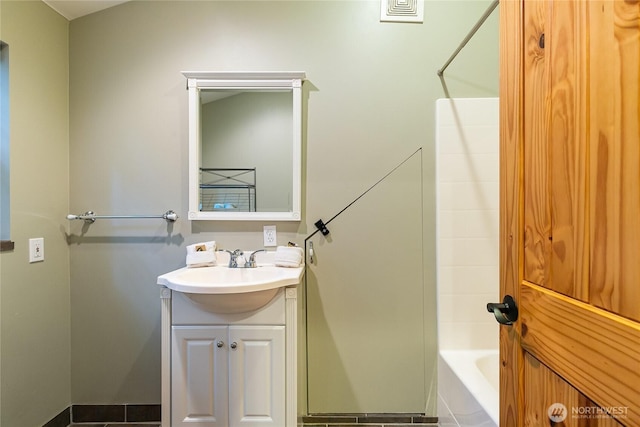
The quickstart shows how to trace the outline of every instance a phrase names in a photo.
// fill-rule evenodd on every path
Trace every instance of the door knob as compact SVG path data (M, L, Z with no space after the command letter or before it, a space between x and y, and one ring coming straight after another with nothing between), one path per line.
M232 349L236 349L237 345L237 343L236 342L232 342L230 345L230 346Z
M515 301L512 296L506 294L503 299L502 303L487 303L487 311L493 313L497 321L501 324L507 325L511 325L517 320L518 316L518 310Z
M216 345L217 345L218 348L222 348L224 346L224 342L222 341L218 341Z

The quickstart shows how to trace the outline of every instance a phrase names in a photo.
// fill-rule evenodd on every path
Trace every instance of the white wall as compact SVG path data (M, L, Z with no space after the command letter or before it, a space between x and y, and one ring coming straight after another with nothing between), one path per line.
M486 311L486 302L498 302L499 288L499 249L498 242L499 200L499 119L497 98L479 99L438 99L437 104L436 132L437 204L437 255L438 321L439 349L444 350L475 349L498 349L498 325L493 316Z

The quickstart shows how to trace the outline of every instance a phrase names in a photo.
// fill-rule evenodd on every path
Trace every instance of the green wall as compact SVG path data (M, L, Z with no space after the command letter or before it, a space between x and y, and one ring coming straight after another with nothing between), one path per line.
M299 223L278 223L278 242L303 242L318 218L328 219L418 148L423 147L425 293L435 296L434 115L436 98L494 96L498 94L498 25L497 10L448 69L443 81L435 74L484 11L490 1L426 1L423 24L379 23L379 1L152 1L130 2L68 22L39 1L1 1L1 38L11 45L12 134L11 190L13 252L0 254L1 391L3 425L32 427L46 421L70 403L158 403L160 399L160 304L156 276L184 265L185 245L214 238L223 247L261 248L263 223L193 222L187 221L187 95L182 70L299 70L307 72L305 121L303 220ZM99 221L90 226L64 219L67 213L91 210L104 214L162 213L172 208L182 217L172 226L160 221ZM46 262L28 265L27 239L45 236ZM36 412L24 410L35 401L41 404ZM435 352L435 337L427 336L428 343Z
M70 346L69 251L65 235L67 210L69 202L68 21L40 1L2 1L0 38L9 45L10 58L11 238L15 243L15 251L0 253L0 294L1 343L0 364L1 380L0 425L15 427L34 427L50 419L70 404ZM28 263L28 238L44 237L45 261L33 264Z
M182 217L172 228L156 222L96 222L82 235L81 224L71 224L72 364L72 402L159 402L159 302L155 276L184 265L184 245L213 238L223 247L262 248L262 223L187 222L187 95L182 70L298 70L306 72L304 219L299 223L277 224L279 241L303 242L318 218L328 219L421 146L424 150L425 290L435 298L434 187L434 123L435 99L445 96L496 96L498 88L498 44L497 11L449 68L444 83L435 74L489 5L483 1L426 1L424 24L379 23L379 1L226 2L222 1L168 2L131 2L70 22L71 124L71 210L122 214L176 210ZM430 349L435 357L435 334L429 334ZM432 373L432 357L426 370Z

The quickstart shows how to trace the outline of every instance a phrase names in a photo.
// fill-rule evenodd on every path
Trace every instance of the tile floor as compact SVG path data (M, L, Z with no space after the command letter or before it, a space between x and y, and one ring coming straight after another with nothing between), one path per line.
M73 405L65 409L59 414L42 427L160 427L161 413L161 408L159 404L126 404L122 405Z
M45 427L160 427L160 405L74 405L59 415L61 422L65 417L70 424L55 422L50 423ZM302 417L298 422L298 427L438 427L438 418L416 413L398 414L372 413L361 413L359 414L316 414Z
M301 427L437 427L437 417L430 417L423 414L382 414L368 413L366 414L327 414L306 416L302 417L302 423Z
M69 427L160 427L160 423L150 422L152 423L75 423L69 424Z

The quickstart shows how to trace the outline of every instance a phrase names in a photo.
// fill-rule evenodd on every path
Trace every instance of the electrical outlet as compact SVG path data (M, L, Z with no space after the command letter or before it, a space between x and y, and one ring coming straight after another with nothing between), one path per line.
M264 229L264 246L267 247L273 247L277 246L276 230L276 226L272 226L264 226L263 231Z
M32 263L37 262L44 261L44 238L33 238L29 240L29 262Z

